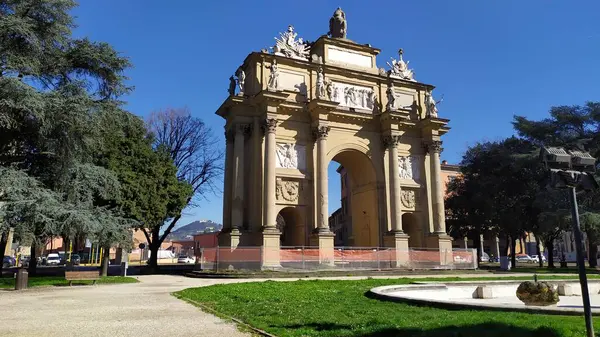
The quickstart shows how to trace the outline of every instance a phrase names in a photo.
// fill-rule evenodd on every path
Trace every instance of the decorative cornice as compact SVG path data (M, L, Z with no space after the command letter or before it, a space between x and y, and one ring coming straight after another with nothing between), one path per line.
M328 126L318 126L313 128L313 135L316 141L317 140L326 139L330 130L330 127Z

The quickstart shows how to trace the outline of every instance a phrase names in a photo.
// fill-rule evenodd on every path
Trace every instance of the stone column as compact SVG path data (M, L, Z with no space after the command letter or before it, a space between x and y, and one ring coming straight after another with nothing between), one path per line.
M391 230L384 238L384 245L394 249L395 267L403 267L408 265L410 261L409 254L408 235L404 234L402 226L401 195L400 179L398 155L398 151L397 146L400 141L400 135L384 136L384 146L389 149L389 168L390 202L390 214Z
M251 201L250 206L250 215L252 223L251 229L254 236L256 232L259 232L263 222L264 201L262 187L264 169L262 170L264 163L261 165L262 155L262 147L261 149L263 135L261 121L258 117L254 117L251 136L252 140L252 149L250 152L252 157L251 166L251 182L250 186L251 191L250 196ZM258 238L259 237L253 237L253 242L257 242Z
M436 140L426 143L426 149L429 154L430 159L431 197L432 201L431 205L433 217L434 233L430 234L429 245L430 248L437 247L440 251L441 265L453 264L452 249L452 238L446 233L444 203L444 183L441 176L441 167L440 154L442 150L441 146L443 142Z
M223 230L228 231L232 229L231 218L232 213L231 205L231 201L233 196L231 188L232 186L232 182L234 179L232 172L233 150L233 133L230 129L225 131L226 145L226 151L224 179L223 206Z
M244 177L245 173L244 166L245 138L246 134L249 130L249 125L245 124L237 124L235 127L233 165L234 163L233 172L234 177L232 195L233 193L233 200L231 221L232 231L238 231L243 226L244 216Z
M391 218L391 231L394 233L403 233L402 222L401 200L400 202L401 191L399 173L398 151L397 146L400 140L400 136L393 136L385 137L384 143L389 149L390 183L391 181L390 192Z
M277 269L281 268L280 261L280 233L276 226L276 155L276 135L277 119L273 118L267 118L263 125L265 133L265 156L264 207L264 219L261 267L263 269Z
M431 186L432 190L432 197L435 234L446 234L446 232L444 202L444 191L443 182L441 176L441 169L440 154L442 150L442 141L433 141L427 145L431 160L431 178L432 182Z
M264 208L264 213L265 219L264 228L265 230L276 231L276 217L277 215L275 211L276 203L276 140L275 135L277 123L277 119L271 118L266 120L264 125L265 135L265 181L264 185L265 189Z
M319 262L326 265L334 265L334 235L330 230L328 222L328 178L326 153L327 149L327 145L326 140L330 127L326 126L317 126L313 131L317 144L317 170L316 174L317 184L317 198L316 202L317 216L317 227L314 232L312 237L311 244L319 247Z
M328 175L326 157L327 145L326 140L330 127L326 126L320 126L314 129L314 133L317 143L317 187L318 217L317 232L322 233L329 233L330 231L328 223Z

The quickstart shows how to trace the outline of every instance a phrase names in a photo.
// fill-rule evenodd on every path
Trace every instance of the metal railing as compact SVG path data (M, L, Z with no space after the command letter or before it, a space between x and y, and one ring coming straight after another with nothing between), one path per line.
M336 247L332 250L321 250L317 247L283 247L279 248L257 247L238 247L234 248L222 247L214 248L201 248L197 261L203 270L244 270L281 269L293 271L314 270L372 270L407 269L477 269L476 250L472 249L452 249L445 250L422 248L412 248L402 251L391 248L369 247Z

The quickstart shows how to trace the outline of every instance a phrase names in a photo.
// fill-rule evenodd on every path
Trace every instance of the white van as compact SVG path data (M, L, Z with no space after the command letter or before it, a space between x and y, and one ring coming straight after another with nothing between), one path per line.
M50 254L49 253L46 259L46 264L49 265L59 265L61 261L59 254L53 253Z

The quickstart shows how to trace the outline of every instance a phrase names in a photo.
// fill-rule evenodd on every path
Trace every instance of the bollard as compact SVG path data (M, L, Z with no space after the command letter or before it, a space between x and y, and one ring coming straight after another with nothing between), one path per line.
M15 286L15 290L22 290L27 288L28 282L28 273L26 269L24 268L19 268L16 274Z
M124 276L123 277L127 276L128 262L122 262L121 265L120 276Z

